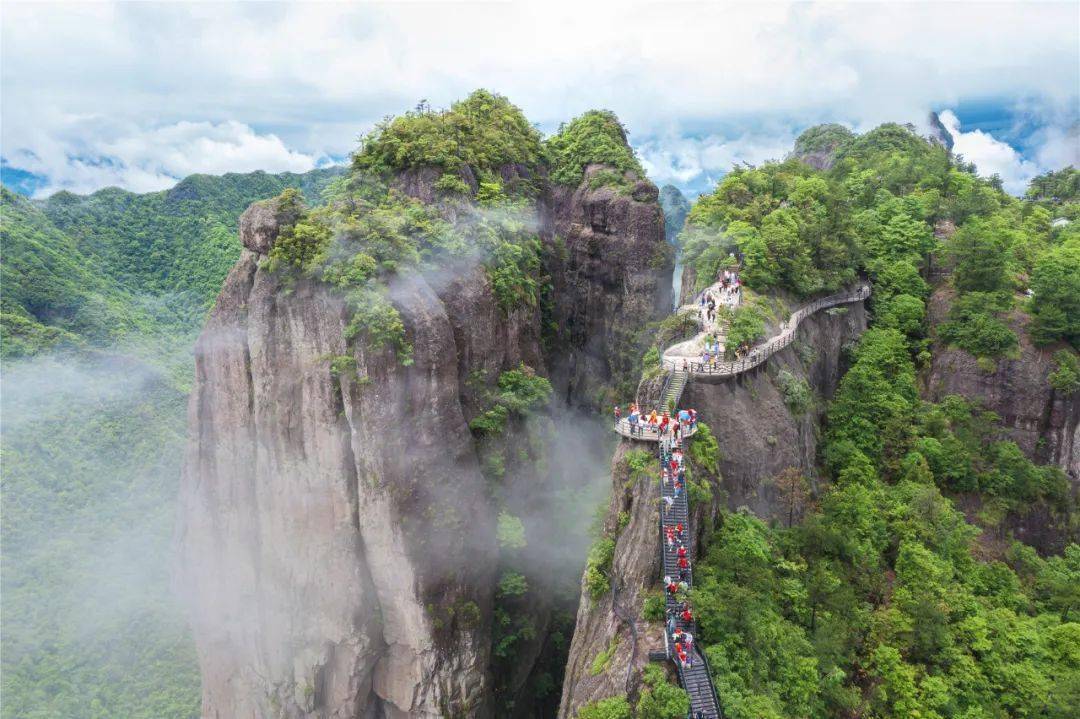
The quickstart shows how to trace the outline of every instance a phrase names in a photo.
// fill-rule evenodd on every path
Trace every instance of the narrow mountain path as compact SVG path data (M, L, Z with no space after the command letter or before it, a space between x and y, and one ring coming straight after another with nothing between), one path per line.
M693 587L693 562L688 495L685 486L676 491L675 482L681 463L681 445L698 430L695 422L681 424L681 437L676 440L670 431L662 432L658 426L643 422L632 425L626 417L615 422L614 430L624 437L658 443L657 454L661 468L660 479L661 499L659 531L662 579L666 598L665 647L664 656L675 663L680 683L690 697L690 719L722 719L723 713L707 658L697 639L697 626L692 609L685 601L685 590ZM755 347L744 357L733 362L702 362L690 359L705 349L706 337L722 331L700 306L700 294L695 299L695 303L681 307L680 312L698 312L702 331L692 339L670 347L662 354L662 366L668 375L660 394L663 408L669 412L673 420L668 427L678 422L676 408L684 388L694 375L731 376L755 367L792 342L801 321L818 310L867 299L872 291L867 283L854 288L812 301L796 310L773 338ZM725 292L719 282L704 291L719 301L718 306L737 307L742 292ZM625 620L621 613L613 591L613 611ZM675 653L678 640L685 656L681 658ZM687 649L686 634L694 638ZM678 459L674 459L676 449L680 449ZM682 612L690 610L689 620ZM677 592L669 591L678 585Z
M701 331L692 338L671 346L663 352L664 366L671 369L682 365L683 360L690 362L699 361L706 346L706 339L713 335L720 343L720 351L723 352L726 336L727 324L719 319L721 309L733 310L741 304L742 290L730 289L724 287L720 280L694 296L693 301L678 308L676 314L697 314ZM716 302L716 311L713 318L709 318L706 306L702 306L700 300L710 297Z
M760 365L771 355L789 345L794 338L799 325L803 319L823 309L867 299L871 292L869 284L862 284L852 289L846 290L813 301L797 309L781 327L780 332L765 343L754 346L744 357L730 361L712 361L704 364L699 358L706 338L715 328L706 328L692 339L675 345L665 350L662 356L662 366L669 371L683 371L693 374L701 374L713 376L731 376ZM697 349L696 355L692 351L693 347Z
M662 367L668 373L661 395L661 410L673 411L678 404L682 391L693 376L700 375L716 377L733 376L763 364L769 357L791 344L802 320L820 310L867 299L871 293L870 285L864 283L854 288L815 300L797 309L781 327L781 331L764 343L754 346L744 357L731 361L715 361L704 363L684 353L684 346L696 345L698 357L710 330L705 329L693 338L668 348L662 355ZM657 427L643 422L633 428L628 417L622 417L613 427L614 431L627 438L658 442L661 436ZM680 311L696 307L696 305L684 305ZM712 330L716 330L716 325L712 323ZM717 288L719 283L708 289Z

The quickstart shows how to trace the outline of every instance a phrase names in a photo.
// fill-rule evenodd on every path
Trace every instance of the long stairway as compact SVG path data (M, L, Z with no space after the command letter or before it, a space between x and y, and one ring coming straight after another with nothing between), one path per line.
M694 719L722 719L723 715L707 661L697 641L697 626L695 621L685 622L679 615L683 604L665 588L667 614L676 616L676 628L695 637L692 647L689 666L685 666L671 653L674 639L665 627L668 655L676 665L680 682L690 697L691 709L690 716ZM669 508L667 500L661 500L660 535L662 566L662 576L679 582L678 547L683 545L687 550L687 558L690 566L684 578L688 586L693 586L693 560L688 498L686 491L682 490L675 497L674 478L666 482L660 480L662 497L671 497L674 501ZM662 468L670 463L671 455L661 443L658 454ZM666 539L668 529L677 530L681 525L682 531L672 546Z

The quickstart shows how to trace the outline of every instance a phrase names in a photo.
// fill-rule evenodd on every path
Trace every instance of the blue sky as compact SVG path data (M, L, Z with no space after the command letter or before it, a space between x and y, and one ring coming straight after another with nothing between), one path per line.
M707 189L735 163L780 158L804 127L832 120L862 131L888 120L925 125L930 110L943 113L961 151L984 174L999 173L1012 192L1020 192L1033 174L1080 162L1077 158L1080 80L1080 3L861 3L843 4L627 3L405 3L369 4L180 3L4 4L0 10L0 152L4 182L39 197L63 188L86 193L112 184L135 191L163 189L192 172L302 171L346 158L359 136L381 118L411 107L421 98L441 107L481 86L509 95L545 132L586 109L605 106L619 114L654 181L675 184L694 194Z

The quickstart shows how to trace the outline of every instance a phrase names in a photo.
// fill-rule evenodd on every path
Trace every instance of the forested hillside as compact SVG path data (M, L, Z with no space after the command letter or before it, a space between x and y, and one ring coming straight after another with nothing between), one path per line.
M1009 196L942 147L899 125L884 125L859 137L834 125L807 131L790 161L734 170L693 206L681 241L694 288L705 287L731 253L742 259L742 275L751 290L805 297L837 289L864 273L873 281L872 326L850 351L849 368L828 408L819 456L825 459L815 486L798 472L776 479L787 519L769 522L743 512L724 512L695 571L694 603L726 713L735 718L815 716L934 717L1071 717L1080 705L1080 551L1075 503L1078 482L1058 466L1037 464L1017 446L997 415L982 408L980 395L926 401L924 379L936 351L956 350L976 357L984 374L1019 359L1018 343L1029 340L1058 367L1044 379L1067 404L1080 386L1076 354L1080 316L1080 226L1056 218L1075 219L1080 205L1075 168L1037 179L1024 201ZM1011 519L1036 511L1055 533L1057 549L1043 556L1010 537ZM933 291L952 306L942 322L930 323L926 309ZM754 335L764 326L758 317L740 323ZM761 312L751 304L735 315Z
M136 717L155 719L198 716L199 682L194 648L169 588L174 510L185 431L186 397L192 374L191 344L226 273L240 252L236 219L249 203L295 186L315 198L338 171L326 170L299 175L192 176L168 191L141 195L110 189L84 197L61 193L39 204L2 188L2 338L3 515L2 714L3 718Z

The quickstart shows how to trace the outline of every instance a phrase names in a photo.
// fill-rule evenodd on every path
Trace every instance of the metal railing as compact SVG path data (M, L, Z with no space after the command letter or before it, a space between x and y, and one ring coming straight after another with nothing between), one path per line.
M698 652L702 659L704 667L708 676L710 679L709 683L720 718L724 716L723 708L716 690L715 684L712 680L713 674L705 651L703 647L697 646Z
M668 372L666 376L660 392L659 403L664 403L666 397L669 389L674 377L674 373ZM664 409L669 409L665 407Z
M636 431L632 433L629 420L622 417L619 421L613 424L614 431L625 437L638 440L659 442L661 438L658 426L650 424L646 422L638 422ZM697 430L696 424L691 424L682 436L687 437L693 436Z
M724 715L717 691L713 679L713 675L702 645L696 642L693 650L695 657L700 657L716 712L708 711L709 718L723 719ZM676 664L676 670L680 683L689 694L691 689L684 667L672 657L672 640L665 620L664 633L665 655ZM658 514L659 546L661 562L660 571L662 577L665 573L667 555L665 531L665 512L662 508ZM690 506L688 493L683 493L681 500L686 510L686 523L683 530L688 541L692 534L690 527ZM675 598L670 595L664 587L665 607L669 610L677 605ZM665 487L662 477L657 479L661 498L665 495ZM689 588L693 586L692 569L686 580ZM689 627L694 635L698 634L697 624L692 622ZM658 458L662 463L665 458L664 452L658 450ZM691 694L691 702L696 694L696 689L695 694ZM692 707L688 718L694 712Z
M791 344L794 340L799 323L806 317L822 309L852 302L864 300L870 296L871 292L869 285L862 285L856 290L839 293L813 301L795 311L786 324L786 329L778 336L763 345L752 348L744 357L730 361L714 361L706 363L664 358L664 368L670 370L679 370L684 368L692 374L701 374L713 376L728 376L738 374L762 364L773 354Z

